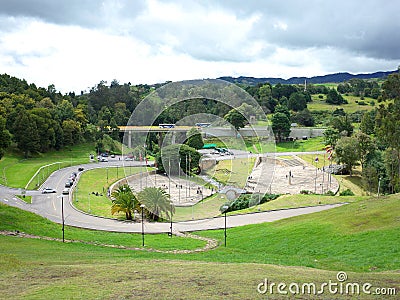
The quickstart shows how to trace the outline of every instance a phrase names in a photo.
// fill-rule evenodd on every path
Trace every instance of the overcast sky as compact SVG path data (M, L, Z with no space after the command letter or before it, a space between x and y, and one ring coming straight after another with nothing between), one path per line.
M337 72L361 73L396 69L400 63L400 0L309 0L305 1L273 0L230 0L217 1L105 0L0 0L0 72L15 76L44 87L53 84L62 92L87 90L102 80L109 82L115 78L121 83L129 82L133 84L231 76L276 77L311 76Z

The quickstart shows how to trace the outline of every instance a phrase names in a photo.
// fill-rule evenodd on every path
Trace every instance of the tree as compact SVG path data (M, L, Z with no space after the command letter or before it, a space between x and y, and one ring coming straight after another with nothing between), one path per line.
M358 148L357 151L362 168L364 168L367 157L369 153L375 150L375 144L371 137L368 135L362 132L357 132L355 135L355 140L356 138Z
M307 108L307 99L304 93L300 92L295 92L290 95L288 102L288 108L296 112L301 111Z
M168 219L172 217L173 213L175 212L175 208L170 199L170 195L166 193L165 189L154 187L147 187L138 193L138 198L139 202L145 205L145 209L149 212L149 218L154 221L157 221L163 216Z
M293 121L300 124L304 126L314 126L314 120L313 116L310 111L307 108L303 110L294 115L292 118Z
M193 127L187 133L187 139L185 143L186 144L190 147L194 148L195 149L199 149L203 148L204 144L200 131L197 128Z
M13 133L14 139L17 144L17 146L24 154L26 159L30 153L38 151L40 148L40 139L38 130L33 116L29 112L24 109L20 109L18 114L13 125Z
M115 213L124 212L127 220L132 220L132 213L134 210L139 208L139 203L137 197L133 193L131 189L127 183L118 187L117 190L113 191L111 195L112 197L112 201L111 214L114 215Z
M3 156L5 151L5 149L7 149L11 142L11 136L9 132L6 128L6 120L2 117L0 115L0 160Z
M241 128L245 127L245 126L248 122L244 115L237 110L239 109L231 109L224 117L224 119L234 126L235 129L238 130Z
M162 148L161 152L157 153L156 158L157 167L160 172L171 172L171 174L176 175L180 172L185 173L191 173L193 169L197 171L199 170L199 163L201 156L199 152L195 149L185 144L174 144ZM172 164L168 167L169 162ZM180 166L181 172L179 169Z
M338 105L347 103L347 101L334 89L330 89L327 95L326 102L327 103L335 105Z
M330 127L329 127L324 131L323 136L324 134L325 145L329 145L333 147L331 148L335 148L336 144L340 137L339 131L337 129Z
M333 128L337 129L339 133L343 136L351 136L353 132L354 128L354 127L352 124L350 119L346 116L342 117L336 117L332 119L330 123Z
M360 130L364 133L369 135L374 133L375 131L375 115L376 115L375 111L370 111L372 112L365 112L362 117L360 125Z
M351 176L352 174L352 170L355 165L357 165L357 163L359 159L358 149L358 145L357 140L353 137L343 137L338 140L338 141L335 148L337 162L346 165L346 170L348 170L350 174Z
M289 135L291 130L291 126L290 121L288 117L285 113L277 112L273 115L272 120L272 129L274 133L275 137L278 142L281 142L285 137L286 139Z

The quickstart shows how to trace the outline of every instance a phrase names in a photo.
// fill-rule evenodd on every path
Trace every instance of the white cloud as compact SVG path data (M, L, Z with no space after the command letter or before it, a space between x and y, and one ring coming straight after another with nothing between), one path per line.
M102 80L110 81L115 78L121 82L146 83L224 76L287 77L321 75L334 72L349 71L354 73L396 69L400 59L397 42L400 32L400 26L395 18L400 12L399 5L377 6L378 1L370 0L358 8L359 14L352 14L358 6L353 3L324 1L324 6L312 0L303 3L274 1L221 2L188 0L184 1L172 0L167 2L155 0L142 1L112 0L98 1L60 0L56 3L49 0L38 0L41 4L41 10L28 3L16 5L12 0L4 0L6 4L0 13L0 72L23 78L42 86L53 84L63 92L85 90Z

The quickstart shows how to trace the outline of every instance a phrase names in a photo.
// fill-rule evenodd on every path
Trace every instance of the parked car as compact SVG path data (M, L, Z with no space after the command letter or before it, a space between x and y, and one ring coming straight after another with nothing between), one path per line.
M65 195L69 195L70 189L69 188L65 188L64 190L63 188L62 194Z
M111 158L115 158L115 155L113 154L110 155Z
M85 169L83 167L79 167L78 170L80 172L81 172Z
M100 157L99 162L108 162L108 159L105 157Z
M42 190L42 194L52 193L56 193L56 190L51 188L45 188Z
M65 183L65 187L68 188L72 186L73 185L73 181L69 180Z

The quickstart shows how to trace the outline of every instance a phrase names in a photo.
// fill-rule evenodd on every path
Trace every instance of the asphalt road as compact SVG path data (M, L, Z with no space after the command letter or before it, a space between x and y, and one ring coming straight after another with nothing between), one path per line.
M77 227L107 231L124 232L141 232L143 224L132 222L115 220L98 217L84 213L74 208L68 195L61 195L65 183L72 172L77 172L78 168L82 167L86 170L97 168L113 167L126 165L139 166L140 162L131 161L127 162L116 159L108 162L97 163L93 163L65 168L57 171L52 174L41 187L49 187L55 189L58 193L48 194L42 194L41 191L27 191L25 195L32 196L32 203L28 204L15 196L16 194L20 194L20 190L6 187L0 185L0 201L8 205L14 206L34 213L42 216L54 222L62 223L61 212L62 202L64 205L65 224ZM227 227L233 227L266 222L271 222L282 219L291 217L320 211L336 207L343 204L336 204L334 205L325 205L310 207L263 212L241 215L227 216ZM179 222L173 223L173 231L178 231L185 232L224 228L224 217L216 217L207 219ZM170 223L154 223L144 222L145 233L161 233L170 231ZM289 155L280 153L279 155ZM78 171L78 180L80 175Z

